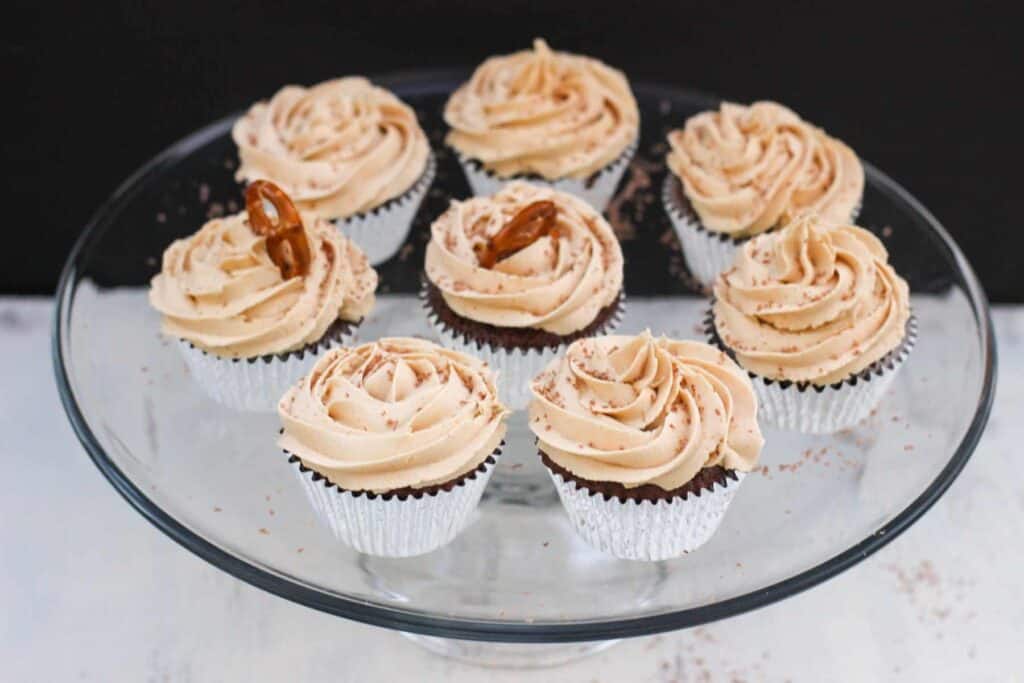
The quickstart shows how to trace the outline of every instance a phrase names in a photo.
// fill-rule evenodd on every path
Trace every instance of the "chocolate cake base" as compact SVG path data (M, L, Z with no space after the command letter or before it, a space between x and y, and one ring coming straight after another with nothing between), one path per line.
M451 148L460 163L503 182L522 181L544 184L554 182L537 173L523 172L507 176L500 176L485 165L481 160L464 155L455 148ZM613 160L587 177L583 182L585 189L591 189L597 183L601 176L613 170L618 166L630 160L635 152L639 139L630 144Z
M489 168L481 161L475 158L469 158L456 151L456 155L462 164L466 165L475 170L484 173L490 177L506 182L520 181L538 183L548 183L552 181L539 174L533 173L519 173L509 176L500 176ZM584 180L584 187L588 189L592 188L596 183L600 176L619 159L618 158L606 167L594 172Z
M371 500L378 498L385 500L397 499L404 500L411 498L418 499L425 495L434 496L441 492L447 492L460 485L467 480L475 479L478 473L482 473L496 464L504 446L504 440L497 449L475 468L452 479L438 484L422 487L404 487L379 493L365 490L352 490L346 489L336 484L315 470L304 465L301 459L287 451L283 451L288 457L288 462L297 466L301 472L313 472L312 480L316 482L323 481L325 486L329 488L333 487L342 493L349 493L356 497L365 496Z
M496 348L513 349L534 349L555 348L579 339L599 335L621 310L623 297L621 293L610 305L601 309L591 324L579 331L564 336L538 329L528 328L504 328L467 319L460 316L449 307L444 299L441 290L427 281L424 285L424 299L426 307L446 327L454 333L467 339L486 344Z
M275 360L285 360L292 357L304 358L307 353L317 355L321 350L329 347L333 341L338 340L351 333L362 321L353 322L337 319L328 328L321 338L298 349L285 352L252 357L244 357L222 358L236 362L254 363L258 361L269 363ZM182 339L191 348L199 350L205 355L216 355L198 347L186 340Z
M616 498L621 500L652 501L680 499L684 500L690 495L698 495L702 491L710 491L716 483L725 487L729 482L738 481L735 471L719 466L703 468L688 482L677 488L668 490L652 484L648 484L630 488L617 482L595 481L584 479L573 474L553 461L547 454L539 450L544 465L567 481L574 482L579 488L583 488L596 495L602 495L605 499Z

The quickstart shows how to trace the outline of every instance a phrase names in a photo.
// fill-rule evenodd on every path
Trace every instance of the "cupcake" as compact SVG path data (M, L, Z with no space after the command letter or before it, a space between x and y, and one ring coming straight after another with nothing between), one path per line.
M681 242L688 268L697 280L708 287L732 262L734 249L756 235L773 230L803 211L814 211L827 221L840 224L854 221L858 212L864 188L864 171L856 155L846 145L800 119L793 111L772 102L759 102L749 106L723 103L718 111L703 112L688 119L683 129L669 132L668 170L663 190L663 202Z
M272 411L282 393L312 366L317 356L327 348L351 342L361 321L373 308L377 277L361 250L323 219L312 213L299 213L279 188L262 180L247 190L247 211L208 222L195 235L173 242L163 254L161 272L152 279L148 300L163 316L162 331L177 340L191 375L213 399L235 410ZM271 200L277 211L277 223L271 222L263 207L263 200Z
M495 465L505 431L506 410L498 400L493 376L480 360L419 339L390 338L352 348L336 348L323 355L310 372L281 398L278 409L283 428L279 440L313 506L338 539L366 554L397 557L425 554L451 541L469 522Z
M647 332L637 336L611 336L579 340L534 379L529 414L530 427L536 436L541 455L575 530L594 547L623 559L660 561L676 557L702 546L715 532L746 473L756 465L763 443L757 420L757 401L749 378L725 353L701 342L655 339Z
M255 104L233 125L232 136L238 148L240 160L237 176L239 180L269 179L282 187L302 210L314 212L331 221L361 248L374 266L393 256L404 243L416 212L433 179L435 166L426 136L419 125L414 111L391 93L357 76L328 81L312 87L285 86L268 101Z
M456 151L473 192L478 196L494 195L506 181L516 178L527 179L578 196L600 211L605 209L635 151L638 137L639 115L637 104L624 74L592 58L551 51L545 41L537 39L532 50L487 59L448 100L444 115L451 129L446 142Z
M833 226L812 215L804 215L780 230L754 238L737 250L734 265L716 280L710 330L713 339L753 376L764 422L777 427L811 433L830 433L849 427L866 417L881 399L911 349L915 334L907 283L890 267L886 250L874 234L853 225Z
M611 331L619 322L622 313L623 257L619 243L607 221L589 205L574 196L542 186L513 181L493 196L456 201L433 223L425 261L424 303L431 321L446 346L480 356L501 374L503 401L513 409L522 409L529 400L529 380L574 339Z

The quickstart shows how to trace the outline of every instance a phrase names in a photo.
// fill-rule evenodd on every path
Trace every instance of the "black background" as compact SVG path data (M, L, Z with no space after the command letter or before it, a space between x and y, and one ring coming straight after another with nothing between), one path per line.
M62 1L9 9L2 29L3 127L5 257L0 273L0 293L52 293L63 259L91 213L128 174L161 149L200 126L270 95L285 83L309 84L343 74L372 74L413 68L470 67L487 56L527 47L534 36L545 36L554 48L590 54L624 70L633 81L657 80L702 90L735 100L776 99L848 143L865 159L886 171L919 198L957 238L995 301L1024 301L1021 254L1024 249L1024 107L1018 92L1024 79L1018 20L1012 10L980 3L935 6L849 2L817 6L801 3L656 2L640 4L550 1L544 3L443 1L282 4L143 1L120 4L94 4Z

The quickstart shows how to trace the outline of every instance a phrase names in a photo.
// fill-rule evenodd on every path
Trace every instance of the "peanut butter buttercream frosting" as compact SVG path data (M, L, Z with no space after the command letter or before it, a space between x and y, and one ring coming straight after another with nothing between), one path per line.
M383 493L408 487L419 488L445 483L477 468L495 451L504 436L506 409L498 400L493 373L481 361L424 340L408 338L387 338L357 347L333 349L317 362L312 371L283 396L277 408L284 427L279 446L345 490Z
M718 110L700 113L687 120L684 127L669 133L668 167L681 182L685 194L706 230L739 238L759 234L782 224L804 211L813 211L829 222L844 223L852 220L861 200L864 186L864 171L858 158L849 147L803 120L791 110L772 102L758 102L748 106L724 102Z
M149 295L150 304L163 314L163 332L221 357L248 358L291 351L319 341L336 321L358 322L373 308L377 277L359 248L329 223L313 214L303 214L302 218L312 258L306 275L283 279L280 270L267 253L267 238L254 233L245 212L209 221L195 235L175 241L164 251L161 272L152 279Z
M833 226L814 215L805 215L778 231L753 239L737 251L735 265L715 282L714 324L720 340L733 351L740 366L765 378L828 385L858 374L899 346L905 336L910 313L908 284L892 269L884 246L872 233L852 225Z
M285 86L268 101L256 103L233 127L232 136L238 148L241 163L237 173L238 180L268 179L281 186L301 209L314 211L329 219L344 218L373 209L409 190L423 174L429 157L429 144L413 110L391 93L360 77L347 77L324 82L312 87Z
M493 196L452 202L451 207L433 223L425 261L426 276L440 290L447 305L460 317L504 328L534 328L565 336L583 329L593 322L601 310L618 300L623 284L623 255L612 228L600 214L583 201L571 195L515 180ZM540 200L555 205L554 230L486 269L479 258L480 247L492 238L524 208Z
M750 471L757 461L763 442L757 421L757 400L749 378L726 354L704 343L654 338L648 332L635 336L608 336L574 341L564 356L552 362L532 383L533 399L529 408L530 427L537 437L540 450L561 467L584 480L619 483L629 488L649 484L671 491L687 483L703 468L718 465L730 470Z
M470 79L451 96L445 108L445 120L452 129L446 141L464 156L475 160L500 177L507 178L521 174L534 174L549 180L569 178L585 179L613 162L637 139L639 124L638 106L624 74L595 59L551 50L545 41L536 39L532 49L488 59L479 66Z

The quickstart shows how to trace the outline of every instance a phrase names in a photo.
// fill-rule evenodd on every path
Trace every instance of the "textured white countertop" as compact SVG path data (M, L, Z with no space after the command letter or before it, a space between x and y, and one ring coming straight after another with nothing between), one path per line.
M433 656L393 632L358 624L301 607L242 583L183 550L128 507L94 467L74 437L57 398L49 352L50 301L0 298L0 605L0 681L265 681L480 680L484 670ZM1024 641L1024 463L1019 450L1024 434L1024 307L1001 307L994 312L999 347L1000 379L993 415L977 452L949 491L921 521L874 556L829 582L779 604L700 628L627 641L599 654L554 670L486 673L487 680L632 681L1024 681L1024 662L1018 649Z

